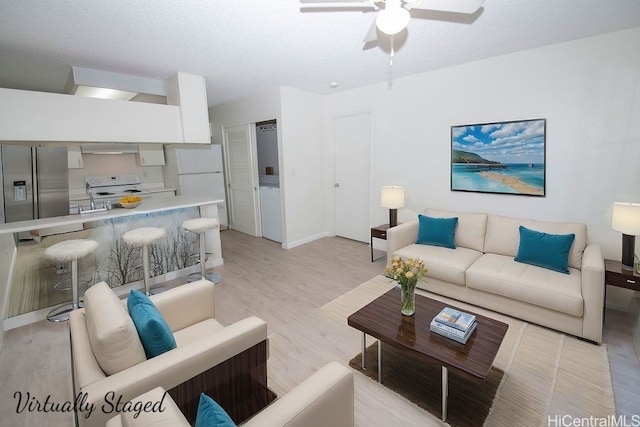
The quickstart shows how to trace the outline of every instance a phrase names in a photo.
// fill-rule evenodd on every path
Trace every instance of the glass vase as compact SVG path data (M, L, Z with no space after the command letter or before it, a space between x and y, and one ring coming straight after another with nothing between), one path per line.
M408 281L410 282L400 284L401 292L401 313L406 316L412 316L415 312L415 290L417 281Z

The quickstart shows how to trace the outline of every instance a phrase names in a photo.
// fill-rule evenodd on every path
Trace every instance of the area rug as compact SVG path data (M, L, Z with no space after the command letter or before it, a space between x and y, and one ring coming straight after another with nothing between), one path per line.
M449 380L449 424L456 426L470 425L503 426L541 426L552 425L557 416L603 418L615 415L615 406L606 344L597 346L558 332L474 306L420 291L423 295L508 323L509 329L494 362L490 375L482 386L465 384L463 380L451 374ZM415 373L396 371L396 389L387 377L396 365L408 365L402 359L402 354L385 353L385 385L438 418L440 417L440 370L436 367L430 376L428 369L420 374L421 378L432 377L428 380L415 381ZM348 316L393 287L393 283L383 276L378 276L318 309L322 314L345 323ZM375 377L375 365L377 361L377 342L369 337L372 343L368 350L368 364L373 364L366 376ZM360 355L356 353L351 360L352 366L358 371ZM475 400L481 396L482 401L476 404ZM469 417L463 412L472 412ZM434 387L435 391L430 391L429 387Z
M434 415L441 416L441 367L433 365L429 365L408 359L406 355L391 346L383 346L384 376L383 381L385 386ZM480 383L462 379L454 375L449 375L448 417L447 421L451 426L462 427L471 427L483 424L491 408L495 394L502 380L503 372L493 366L484 381ZM373 380L377 381L378 377L377 365L378 361L377 344L367 347L367 369L363 371L361 361L361 352L349 361L350 366Z

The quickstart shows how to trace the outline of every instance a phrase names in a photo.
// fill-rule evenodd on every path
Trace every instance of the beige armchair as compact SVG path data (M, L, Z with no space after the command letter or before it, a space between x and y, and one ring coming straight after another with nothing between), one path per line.
M195 420L200 392L204 392L229 408L229 414L237 420L245 420L271 402L276 397L267 387L267 324L259 318L252 316L225 327L215 319L214 284L204 279L174 288L150 298L163 316L173 333L177 347L147 360L135 329L126 309L126 300L120 300L104 282L92 286L85 294L85 307L70 314L70 333L74 394L83 399L76 415L79 426L104 426L107 420L117 414L118 400L121 408L124 403L157 387L165 388L187 419Z
M245 427L352 427L354 423L354 380L352 370L336 362L331 362L318 370L303 382L240 426ZM136 412L124 413L113 418L107 422L106 427L136 427L165 425L175 427L189 427L189 423L169 396L164 396L163 388L157 388L136 398L133 402L139 402L138 408L148 404L148 412L142 412L136 417ZM163 411L159 412L160 406Z

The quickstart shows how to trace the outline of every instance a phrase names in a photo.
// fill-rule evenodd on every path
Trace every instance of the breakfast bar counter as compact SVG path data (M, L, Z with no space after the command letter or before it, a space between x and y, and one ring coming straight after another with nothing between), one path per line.
M218 218L218 204L224 201L207 196L177 196L171 197L145 198L138 206L128 209L119 207L100 211L0 224L0 290L0 306L4 330L42 319L51 307L71 299L70 292L60 291L56 285L68 276L68 266L55 262L44 255L45 249L60 241L76 239L91 239L99 242L95 253L78 263L78 274L86 287L103 280L120 295L143 284L141 249L126 244L122 237L125 232L142 227L161 227L166 229L166 238L150 247L152 285L177 279L199 270L197 235L186 230L181 226L185 220L199 217ZM204 237L207 255L206 268L213 268L223 263L219 228L207 231Z
M53 227L59 227L76 224L80 224L109 219L135 215L146 214L191 207L205 207L209 205L216 205L225 201L218 199L214 199L208 196L177 196L173 197L165 197L144 199L140 205L132 209L118 208L103 211L88 213L74 214L56 217L14 222L12 223L0 224L0 234L13 233L25 231L40 230ZM212 211L200 216L211 217L217 217L216 209L210 209Z

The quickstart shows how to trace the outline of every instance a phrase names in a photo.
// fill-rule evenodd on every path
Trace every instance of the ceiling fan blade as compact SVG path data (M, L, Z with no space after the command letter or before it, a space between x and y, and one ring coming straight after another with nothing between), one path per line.
M378 35L377 34L377 27L376 20L374 19L371 26L370 27L363 40L364 43L369 43L377 40Z
M485 0L424 0L412 1L410 0L405 2L413 9L422 9L458 13L471 14L477 11L483 4Z

